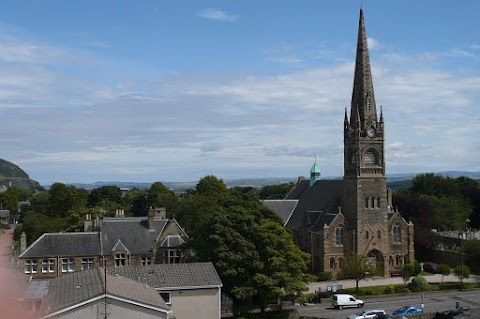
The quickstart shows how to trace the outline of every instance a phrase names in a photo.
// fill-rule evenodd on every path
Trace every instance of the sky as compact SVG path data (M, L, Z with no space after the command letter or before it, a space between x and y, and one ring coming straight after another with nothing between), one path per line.
M222 0L63 1L5 0L0 6L0 158L13 162L42 184L108 181L152 182L157 181L194 181L206 175L214 175L222 179L307 176L315 159L324 178L343 176L343 123L345 108L350 108L360 5L364 11L377 108L383 105L387 174L434 172L453 170L480 172L480 1L412 0L393 1L381 0L268 0L256 1Z

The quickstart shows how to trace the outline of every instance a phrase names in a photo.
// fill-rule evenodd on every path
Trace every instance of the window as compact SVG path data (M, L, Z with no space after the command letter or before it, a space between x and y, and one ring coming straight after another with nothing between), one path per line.
M115 266L125 266L126 264L126 254L124 253L119 253L114 256L115 261Z
M401 227L399 223L395 223L392 229L392 238L394 243L401 243L402 241L402 231Z
M395 266L401 266L402 264L402 259L404 259L400 256L396 256L395 261Z
M167 305L170 305L171 303L171 293L169 292L159 292L159 294L163 299Z
M377 161L375 155L372 151L368 151L364 156L364 165L367 166L375 166L377 165Z
M55 260L53 259L44 259L42 262L42 273L54 273L55 271Z
M163 251L163 263L172 264L177 263L181 263L183 256L182 252L179 250L174 249L170 250L167 250Z
M380 197L376 197L376 207L379 208L380 208Z
M379 229L377 232L377 239L381 240L381 232Z
M375 198L373 195L370 199L370 206L371 208L375 208Z
M81 270L93 269L95 266L95 262L94 258L83 258L82 261L81 266Z
M369 208L369 199L367 196L365 199L365 208Z
M335 241L336 245L340 245L343 246L344 244L344 227L342 226L338 226L335 231Z
M27 274L34 274L38 272L38 264L37 260L25 260L25 265L24 272Z
M142 265L150 265L152 264L152 260L151 257L142 257Z
M335 260L333 257L331 259L330 257L329 264L330 269L335 269L336 267Z
M73 258L62 258L61 262L62 264L62 273L70 272L74 272L75 270L75 259Z
M365 239L367 239L368 241L369 237L369 233L367 230L365 233Z

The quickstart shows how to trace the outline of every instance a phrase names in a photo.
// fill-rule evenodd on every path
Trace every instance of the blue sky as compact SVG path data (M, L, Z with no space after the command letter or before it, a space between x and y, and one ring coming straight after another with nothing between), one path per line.
M341 176L343 169L343 113L350 104L360 1L317 0L251 1L45 1L3 1L0 12L0 139L3 158L19 165L33 178L44 184L55 182L136 181L194 181L210 173L222 178L294 177L307 174L316 157L323 176ZM448 170L480 171L480 36L480 1L407 0L399 1L363 0L377 106L383 105L386 129L386 173L438 172Z

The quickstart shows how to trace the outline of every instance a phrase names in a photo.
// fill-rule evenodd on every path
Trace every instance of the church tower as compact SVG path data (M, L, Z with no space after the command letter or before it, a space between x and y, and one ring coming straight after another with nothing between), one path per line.
M376 257L378 263L389 249L384 240L388 237L388 218L387 189L385 171L384 133L383 114L381 108L379 119L377 115L377 111L370 65L363 11L361 8L360 12L353 90L349 117L346 108L344 122L344 181L343 210L349 235L348 246L346 252L350 251L362 255L367 255L371 258Z

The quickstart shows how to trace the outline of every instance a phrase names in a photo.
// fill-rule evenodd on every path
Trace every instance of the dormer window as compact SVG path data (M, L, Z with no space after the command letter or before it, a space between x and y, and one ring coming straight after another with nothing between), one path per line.
M125 266L126 264L126 254L124 253L116 253L114 257L115 265L116 266Z

